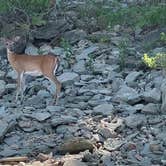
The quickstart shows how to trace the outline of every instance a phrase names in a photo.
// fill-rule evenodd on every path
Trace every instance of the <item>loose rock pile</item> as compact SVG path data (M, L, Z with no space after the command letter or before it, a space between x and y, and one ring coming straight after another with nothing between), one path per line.
M55 90L48 80L42 77L36 79L27 77L27 87L23 104L18 103L14 103L15 89L16 89L15 74L7 63L5 56L4 47L0 45L1 70L0 71L0 158L19 156L27 156L36 160L27 165L25 160L20 162L19 166L30 165L42 165L85 166L106 166L119 165L148 166L152 165L157 166L162 165L166 165L166 82L162 71L150 70L145 71L141 66L140 56L141 52L138 51L134 43L130 43L128 47L128 56L126 60L127 66L121 72L119 61L120 50L117 43L124 38L117 32L100 32L89 35L84 31L80 29L75 29L65 33L65 37L72 45L71 49L74 56L71 64L66 57L66 50L58 46L52 48L49 44L45 43L38 48L31 43L27 45L25 52L28 54L35 55L40 52L45 53L52 52L61 57L61 65L58 71L58 79L63 83L63 88L58 105L51 105L48 103L53 99L51 95ZM96 43L91 42L88 38L96 34L96 38L103 33L109 36L110 44ZM44 28L34 34L36 38L45 39L50 38L47 33L41 33L46 31ZM51 35L57 36L58 26L56 31L50 30ZM36 158L39 154L43 157ZM44 35L42 36L37 34L39 33ZM135 56L131 56L134 52ZM0 160L4 164L5 162Z

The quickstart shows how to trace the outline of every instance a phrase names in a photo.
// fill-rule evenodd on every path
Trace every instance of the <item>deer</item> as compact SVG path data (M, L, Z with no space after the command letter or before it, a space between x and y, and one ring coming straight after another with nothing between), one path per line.
M15 53L14 48L15 43L18 41L19 41L20 37L18 36L17 36L13 39L4 39L5 44L7 49L7 58L9 62L13 69L14 70L16 71L17 75L17 85L15 101L16 101L17 103L19 94L20 94L21 98L21 103L22 103L24 95L25 82L24 78L25 75L38 76L43 76L54 83L56 87L56 90L54 98L56 98L55 99L53 103L57 104L60 96L61 88L61 84L60 82L55 75L60 62L60 58L49 53L46 55L38 55L34 56L25 54L26 53L20 54Z

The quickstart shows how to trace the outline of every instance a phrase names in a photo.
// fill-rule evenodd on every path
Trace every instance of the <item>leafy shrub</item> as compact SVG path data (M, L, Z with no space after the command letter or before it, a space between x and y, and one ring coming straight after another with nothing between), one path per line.
M103 28L108 29L106 28L111 28L115 25L119 24L120 25L126 26L130 26L134 28L137 27L141 27L157 25L165 25L166 23L166 16L165 12L166 10L166 6L161 4L156 4L140 5L135 5L127 7L122 7L117 1L113 1L113 5L105 5L102 3L97 3L94 1L88 1L85 6L78 8L79 16L85 20L87 19L85 18L94 18L98 21L97 22L101 29Z
M69 68L71 65L72 64L73 64L74 59L73 50L72 52L72 47L68 41L63 38L62 37L60 44L63 49L64 49L65 53L65 60L67 61Z
M142 59L145 64L149 67L152 68L162 68L163 69L164 68L165 70L166 66L166 53L158 53L153 57L148 56L148 54L144 54L143 58Z
M163 31L160 35L160 40L164 43L166 43L166 35Z
M3 24L5 24L6 20L7 17L8 21L8 22L13 23L14 30L12 28L11 31L13 31L19 29L20 31L24 31L25 33L29 33L31 28L31 27L45 25L46 23L46 21L44 17L50 10L51 4L52 1L50 0L1 0L0 3L0 14L3 14L4 22ZM9 35L10 32L6 32L6 29L4 29L3 31L2 29L4 35Z
M33 15L37 13L40 14L38 13L42 13L46 11L47 11L50 6L50 0L1 0L0 3L0 13L5 12L3 13L11 11L13 8L17 8L23 10L30 15Z

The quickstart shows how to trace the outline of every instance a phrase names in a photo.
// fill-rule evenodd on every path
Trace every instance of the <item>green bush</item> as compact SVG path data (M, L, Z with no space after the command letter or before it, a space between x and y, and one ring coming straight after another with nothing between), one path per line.
M13 20L11 17L15 18L14 19L13 24L15 27L20 28L29 32L30 27L33 26L40 26L45 24L46 22L44 19L44 15L46 15L50 8L50 0L0 0L0 14L2 14L10 17L9 18L9 19Z
M23 10L29 14L29 15L33 15L37 13L40 14L38 13L42 13L46 11L47 11L50 6L50 0L1 0L0 3L0 13L6 13L13 10L15 8L17 8Z
M166 69L166 53L157 53L155 56L151 57L147 54L144 54L143 58L142 59L143 61L147 66L151 68L155 68Z
M97 20L98 24L101 28L102 29L103 28L108 29L106 28L111 28L115 25L119 24L120 25L126 26L130 26L134 28L137 27L141 27L159 25L165 25L166 23L166 6L161 4L157 4L139 5L135 5L127 7L123 7L116 1L115 0L113 6L109 5L103 5L103 3L97 3L94 1L87 1L90 3L88 3L83 7L78 8L78 10L80 18L82 18L86 20L86 18L94 18Z

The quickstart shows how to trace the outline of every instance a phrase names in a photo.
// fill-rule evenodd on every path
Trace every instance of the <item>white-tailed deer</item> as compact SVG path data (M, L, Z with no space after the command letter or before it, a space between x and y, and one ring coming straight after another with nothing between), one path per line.
M56 87L55 100L57 104L58 100L61 90L61 84L57 79L55 76L56 69L58 68L59 62L59 58L50 54L46 55L40 55L34 56L23 54L18 54L13 51L14 45L20 38L21 37L15 37L13 40L5 39L5 42L7 50L7 57L13 69L17 72L18 76L17 82L17 86L16 101L18 100L18 96L21 91L21 101L23 100L24 84L24 74L26 74L34 76L38 76L42 75L51 81L52 81L55 83Z

